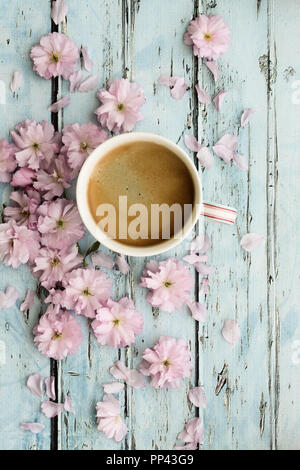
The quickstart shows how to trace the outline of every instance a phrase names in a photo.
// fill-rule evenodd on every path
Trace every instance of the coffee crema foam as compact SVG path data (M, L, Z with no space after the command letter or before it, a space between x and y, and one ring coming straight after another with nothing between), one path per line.
M176 154L165 147L155 143L143 141L137 141L116 148L104 155L95 166L90 178L87 190L89 209L95 221L108 236L125 245L138 246L151 246L173 237L183 226L192 211L195 192L192 177L184 162ZM116 221L110 221L112 217Z

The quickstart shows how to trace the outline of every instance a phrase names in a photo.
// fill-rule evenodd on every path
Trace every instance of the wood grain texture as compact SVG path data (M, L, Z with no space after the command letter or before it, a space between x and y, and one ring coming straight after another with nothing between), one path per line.
M214 269L205 302L208 310L208 319L204 325L195 323L186 308L171 315L151 308L139 283L146 259L129 258L130 273L125 277L116 270L108 273L114 280L114 297L130 296L144 316L144 330L133 347L115 351L97 344L84 318L80 318L85 339L77 354L57 364L58 402L70 393L76 408L75 415L64 413L52 425L40 415L38 397L32 397L25 387L26 377L33 372L49 375L50 361L41 356L33 346L31 330L37 320L41 306L38 298L27 319L18 309L28 287L34 288L35 284L26 266L15 270L0 266L0 288L15 284L20 292L20 299L14 308L0 311L0 345L6 345L6 362L0 361L0 449L172 449L186 420L199 414L187 400L187 391L196 384L204 384L208 403L204 413L205 431L204 449L299 449L299 346L300 342L298 296L299 286L297 236L299 225L295 220L299 195L299 106L293 97L300 77L299 21L297 0L282 2L274 0L240 2L187 0L162 1L158 0L71 0L66 23L60 26L79 46L88 46L94 62L93 73L99 74L99 86L106 86L110 78L125 76L143 85L147 101L143 109L145 120L137 124L137 130L153 132L166 136L184 148L183 137L185 133L193 134L206 145L211 145L227 131L239 136L239 150L249 161L249 173L244 173L216 158L214 168L202 173L205 200L227 204L238 209L238 220L234 227L205 223L205 229L212 239L210 262ZM0 12L0 79L6 86L6 105L0 104L3 117L0 123L1 138L17 123L26 117L38 120L51 118L46 109L52 98L69 95L67 83L45 81L35 75L28 57L30 47L51 30L50 1L35 2L5 1L5 14ZM194 370L191 380L184 382L178 390L158 391L148 387L144 390L125 389L121 395L122 413L130 431L125 440L118 445L96 430L95 405L103 396L102 384L113 380L107 370L120 357L131 367L138 367L144 349L154 344L162 334L185 338L192 350ZM189 20L199 12L223 15L233 33L229 51L219 60L220 76L216 86L204 64L193 56L190 48L183 44L183 35ZM58 129L69 123L95 121L93 112L99 104L95 94L72 94L72 104L53 118ZM173 100L166 88L156 85L160 73L184 76L191 89L180 102ZM210 105L198 105L194 89L197 82L212 96L224 88L228 92L220 114ZM226 343L219 332L226 318L235 318L241 326L242 336L235 348ZM266 243L251 254L244 252L238 244L242 235L253 231L265 235ZM7 89L14 69L21 69L25 78L24 88L15 96ZM46 429L37 437L19 430L19 421L42 421ZM255 107L256 113L244 129L240 127L240 116L245 107ZM170 255L184 256L190 246L186 240L175 251L156 258L163 259ZM9 188L1 184L1 204L8 202ZM88 235L80 245L84 252L94 241ZM195 275L195 299L199 299L200 279ZM74 198L74 186L67 194ZM202 230L201 221L195 232Z

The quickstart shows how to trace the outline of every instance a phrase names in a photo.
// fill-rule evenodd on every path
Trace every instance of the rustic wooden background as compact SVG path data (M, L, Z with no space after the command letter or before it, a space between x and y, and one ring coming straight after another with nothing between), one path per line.
M171 449L186 420L198 414L186 399L189 387L199 383L204 385L208 401L204 414L205 430L204 449L300 449L299 402L300 369L299 286L299 249L296 243L298 206L296 181L299 176L300 146L298 88L300 76L299 6L297 0L222 0L212 1L180 0L69 0L69 14L63 27L78 46L88 46L95 64L93 73L99 73L99 87L113 77L128 76L144 86L147 102L143 110L145 118L136 129L161 134L183 145L183 133L192 133L211 146L225 131L239 134L239 151L249 159L249 173L241 172L217 159L213 169L203 172L204 199L235 206L239 213L236 226L232 227L208 223L206 229L212 240L210 259L214 271L206 300L208 319L204 325L195 323L186 309L171 315L153 310L145 300L145 291L137 285L146 259L130 258L131 271L128 277L114 271L115 296L131 295L145 318L144 330L133 347L118 351L97 345L83 318L84 341L78 354L57 364L39 354L32 343L32 327L36 324L41 308L38 297L27 318L20 312L19 306L28 288L35 288L35 282L26 266L14 270L0 265L0 288L15 284L20 292L20 299L12 309L0 311L0 449ZM51 115L47 110L48 105L62 95L68 94L67 85L59 80L47 81L35 75L28 55L31 47L56 26L50 23L50 0L1 0L0 20L1 137L6 137L10 129L25 118L52 120L59 130L64 124L94 120L93 110L99 105L94 93L72 95L72 104L58 115ZM122 443L116 444L97 431L95 423L95 403L102 398L101 383L111 380L107 369L120 357L129 365L137 368L144 348L153 345L162 333L185 338L192 349L195 371L192 379L177 390L162 391L125 389L121 399L129 433ZM229 50L220 60L221 75L216 87L209 72L182 41L188 21L199 12L223 15L232 30L232 43ZM35 371L48 376L51 370L57 376L59 402L69 392L76 406L76 415L64 414L51 422L40 413L40 400L29 393L25 386L27 376ZM173 100L165 87L156 86L160 73L184 76L191 89L180 102ZM224 88L228 93L221 112L217 113L213 106L198 105L193 86L198 80L211 95ZM233 348L223 340L220 331L225 318L236 318L241 325L242 337ZM266 245L249 255L239 247L240 237L251 230L266 236ZM15 69L21 70L25 78L24 88L14 96L9 90L10 77ZM19 430L20 421L41 421L46 427L38 436ZM245 107L255 107L256 113L244 130L239 127L240 114ZM187 253L188 243L184 241L175 253L180 257ZM9 188L1 183L2 202L8 202ZM195 297L198 298L199 279L195 278ZM92 243L92 237L87 237L85 248Z

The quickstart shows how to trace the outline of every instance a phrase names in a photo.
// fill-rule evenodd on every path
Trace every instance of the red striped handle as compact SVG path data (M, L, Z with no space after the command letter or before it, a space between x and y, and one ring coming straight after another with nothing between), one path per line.
M214 221L227 224L234 224L237 216L237 213L236 209L218 204L203 203L203 207L202 214L203 215L213 221Z

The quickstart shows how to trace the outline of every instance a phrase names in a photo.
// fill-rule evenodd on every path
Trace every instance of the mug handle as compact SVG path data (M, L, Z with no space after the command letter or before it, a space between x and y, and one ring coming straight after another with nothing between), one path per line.
M234 224L237 216L237 212L236 209L226 206L219 204L215 204L203 202L202 206L203 206L201 215L202 215L212 221L226 224L230 225Z

